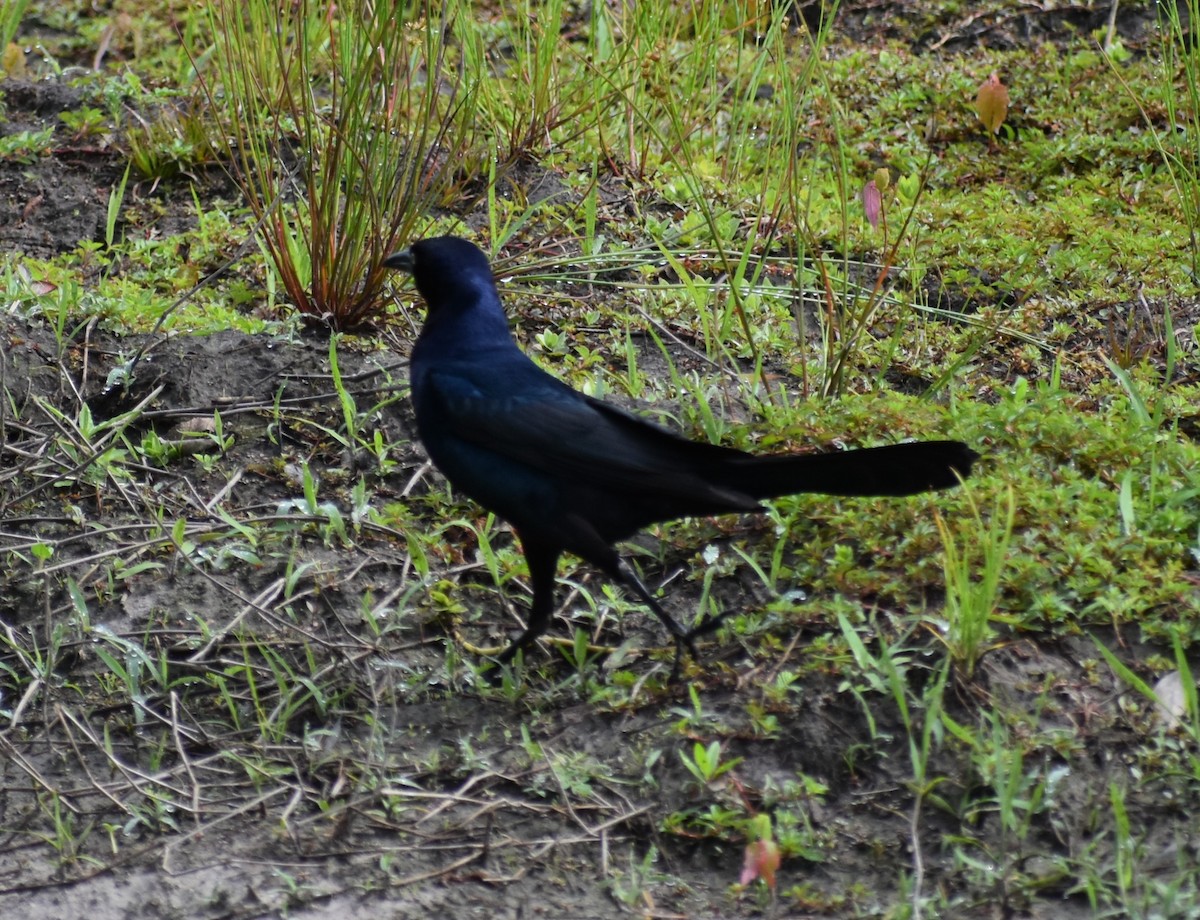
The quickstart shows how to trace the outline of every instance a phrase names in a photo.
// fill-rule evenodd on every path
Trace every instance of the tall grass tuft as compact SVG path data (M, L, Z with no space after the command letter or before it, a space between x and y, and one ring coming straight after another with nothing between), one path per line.
M228 118L226 142L239 184L261 226L262 244L291 302L304 317L343 332L368 327L381 310L382 258L415 233L430 207L448 198L468 150L471 129L457 76L448 70L445 39L453 23L446 7L432 1L366 0L337 5L308 0L285 4L267 0L220 0L210 10L216 42L212 74L203 82L210 99Z
M1141 111L1152 131L1177 192L1189 234L1192 281L1200 285L1200 31L1196 28L1200 19L1200 0L1186 0L1186 2L1157 4L1162 40L1162 86L1167 107L1168 127L1165 131L1157 130L1143 107Z

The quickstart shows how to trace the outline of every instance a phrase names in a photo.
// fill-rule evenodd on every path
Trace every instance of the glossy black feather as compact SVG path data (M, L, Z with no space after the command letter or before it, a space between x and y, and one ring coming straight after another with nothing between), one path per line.
M571 551L623 581L643 599L682 642L691 638L662 610L610 546L652 523L686 516L757 510L761 499L802 492L868 496L898 496L952 486L968 475L977 453L958 441L925 441L834 453L761 456L687 439L574 390L536 366L512 341L487 259L475 245L453 236L423 240L385 260L385 266L411 271L429 312L412 354L411 382L419 436L434 463L453 485L511 523L522 540L535 586L529 628L502 656L505 661L545 630L552 607L554 570L561 551Z

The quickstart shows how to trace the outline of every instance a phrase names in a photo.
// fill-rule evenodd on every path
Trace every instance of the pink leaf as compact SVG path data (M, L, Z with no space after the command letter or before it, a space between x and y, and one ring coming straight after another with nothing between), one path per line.
M771 839L760 839L749 842L745 849L743 870L740 879L740 884L745 886L760 876L773 892L776 885L776 872L780 864L781 858L777 844Z
M867 219L873 229L878 230L882 212L882 195L874 179L867 182L863 188L862 194L863 204Z

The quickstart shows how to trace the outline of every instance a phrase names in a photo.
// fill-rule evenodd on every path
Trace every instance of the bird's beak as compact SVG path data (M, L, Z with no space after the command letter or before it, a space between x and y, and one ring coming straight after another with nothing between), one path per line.
M402 271L412 273L415 264L413 254L410 248L405 248L386 257L381 263L384 267Z

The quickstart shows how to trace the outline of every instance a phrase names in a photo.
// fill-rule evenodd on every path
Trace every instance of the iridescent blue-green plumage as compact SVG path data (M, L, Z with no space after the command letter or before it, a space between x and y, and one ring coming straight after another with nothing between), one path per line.
M434 464L454 486L509 522L521 538L535 591L528 628L500 658L506 661L545 631L552 611L556 562L563 550L574 553L635 590L680 642L690 644L691 635L667 615L611 546L653 523L688 516L759 510L761 499L802 492L852 496L900 496L957 485L978 455L959 441L924 441L832 453L761 456L688 439L572 389L535 365L513 342L486 257L474 244L454 236L423 240L385 260L385 266L410 271L429 311L411 356L411 381L418 433Z

